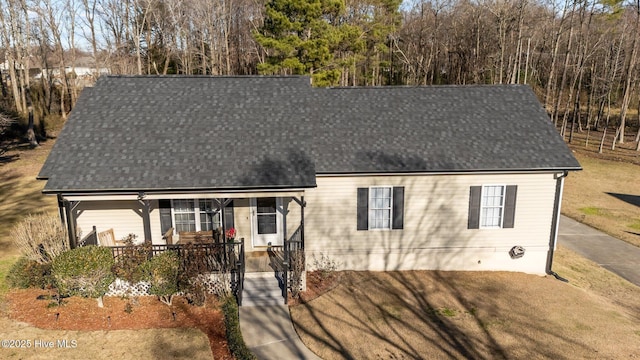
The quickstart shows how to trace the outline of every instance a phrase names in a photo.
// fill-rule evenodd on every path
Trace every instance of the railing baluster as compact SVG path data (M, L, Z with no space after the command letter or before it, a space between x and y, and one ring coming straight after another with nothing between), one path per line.
M159 254L165 251L171 250L176 252L181 260L181 266L184 269L188 261L196 261L199 269L212 273L219 273L227 271L231 272L232 289L235 293L239 305L241 305L245 267L244 258L244 245L242 239L241 242L225 243L190 244L186 245L179 244L165 245L167 244L152 245L149 249L149 253L151 257ZM124 255L126 251L131 246L114 246L110 249L115 260Z

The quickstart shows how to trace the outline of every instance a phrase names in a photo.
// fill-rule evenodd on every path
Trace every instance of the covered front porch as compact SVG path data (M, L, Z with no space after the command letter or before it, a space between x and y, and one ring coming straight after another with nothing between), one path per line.
M193 242L218 242L243 238L247 252L256 251L264 251L269 247L284 246L284 242L304 225L304 191L281 191L276 192L234 193L187 193L165 194L140 192L135 195L59 195L58 200L61 219L68 229L71 247L76 247L95 227L98 233L113 229L113 241L118 242L131 235L135 237L134 243L164 244L169 245ZM99 245L113 246L118 244L100 243Z
M285 302L289 291L303 287L301 278L304 271L304 192L274 192L248 193L222 194L148 194L141 192L135 196L59 196L61 218L69 230L72 247L90 245L109 246L116 257L132 245L146 245L149 249L149 256L168 250L176 251L184 261L196 261L209 264L207 270L212 273L230 269L239 275L233 278L233 288L240 289L239 303L241 299L243 277L245 272L272 272L281 285ZM124 241L125 237L130 239L127 245ZM292 287L292 279L296 285Z

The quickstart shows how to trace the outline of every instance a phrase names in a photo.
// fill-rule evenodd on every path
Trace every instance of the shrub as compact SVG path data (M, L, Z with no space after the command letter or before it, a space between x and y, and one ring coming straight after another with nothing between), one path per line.
M238 307L235 298L232 296L226 296L223 300L222 309L224 316L226 331L226 335L229 348L234 357L239 360L255 360L257 358L249 349L244 342L240 328Z
M16 245L27 259L42 264L49 263L56 257L69 249L67 233L65 229L62 225L58 217L50 215L29 215L11 230L11 236Z
M172 296L178 292L178 277L180 265L180 259L177 253L173 251L165 251L155 256L151 259L143 264L143 269L145 276L145 280L149 281L151 285L150 289L150 293L158 296L161 301L171 306Z
M133 245L131 244L126 246L118 256L112 269L114 275L119 278L128 281L131 285L144 279L144 271L143 264L147 261L150 249L151 251L150 245L146 244L138 245Z
M320 258L316 258L315 254L312 255L313 261L313 268L319 271L323 278L326 278L332 275L340 267L340 263L339 263L327 256L320 252Z
M179 291L183 292L190 304L200 306L205 304L207 295L207 283L211 268L219 268L218 264L214 264L216 255L210 254L205 249L196 247L194 244L186 244L182 249L185 258L182 260L180 273L178 279L178 283Z
M91 245L70 250L63 253L54 259L52 266L52 274L56 285L60 294L70 296L76 295L87 297L96 298L100 307L103 307L102 298L115 278L111 271L114 261L111 250L107 247L100 247Z
M0 135L2 135L9 130L9 129L12 125L16 123L16 120L6 114L2 112L0 112ZM5 147L4 145L0 147L0 155L3 155L7 150L6 145Z
M21 257L10 269L7 275L7 281L9 286L15 288L27 288L32 287L45 288L52 284L51 271L51 264L41 264L23 257Z

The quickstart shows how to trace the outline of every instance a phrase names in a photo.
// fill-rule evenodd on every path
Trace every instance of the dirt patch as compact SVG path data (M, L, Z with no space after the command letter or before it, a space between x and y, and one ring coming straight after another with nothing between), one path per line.
M191 306L183 297L176 297L170 307L151 296L139 297L136 302L116 297L105 297L104 308L99 308L95 299L89 299L74 297L63 299L63 305L54 306L55 302L49 298L50 292L43 290L28 289L10 291L6 296L9 318L43 329L95 331L100 330L129 330L159 328L193 328L198 329L207 335L214 359L232 359L227 346L224 321L219 302L213 297L209 297L205 306Z
M553 358L578 358L591 359L640 357L640 318L637 300L640 296L640 288L618 280L600 288L616 299L609 298L607 294L561 282L553 278L509 272L445 272L423 271L388 272L348 272L342 273L339 285L329 292L306 303L291 307L291 313L297 332L308 347L323 359L342 359L465 358L488 359L525 358L530 359ZM583 276L593 269L593 264L581 263ZM608 282L613 274L599 274L598 282ZM574 263L564 265L573 269Z
M300 293L298 298L293 298L289 294L288 305L293 306L306 303L320 296L338 286L342 272L330 272L312 271L306 273L306 290Z

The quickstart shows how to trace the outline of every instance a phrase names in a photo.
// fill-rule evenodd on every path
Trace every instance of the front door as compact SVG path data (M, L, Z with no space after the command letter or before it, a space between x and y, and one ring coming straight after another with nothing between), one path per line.
M281 198L269 197L267 198L255 198L251 199L252 211L252 241L254 247L268 246L269 244L273 246L283 246L282 219L282 202Z

